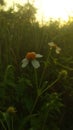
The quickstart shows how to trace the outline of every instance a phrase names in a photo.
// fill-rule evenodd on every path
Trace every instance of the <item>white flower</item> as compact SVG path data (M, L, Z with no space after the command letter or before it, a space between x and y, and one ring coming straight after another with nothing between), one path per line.
M61 50L61 48L57 46L58 45L53 42L51 42L47 44L50 46L50 49L55 48L56 53L59 54Z
M55 47L55 43L54 42L51 42L47 44L51 47L49 48L52 49L52 47Z
M25 57L22 61L22 68L25 68L29 63L30 61L32 65L32 66L37 69L38 67L39 69L40 65L39 61L36 60L36 58L41 58L43 56L39 54L37 54L34 52L28 52Z

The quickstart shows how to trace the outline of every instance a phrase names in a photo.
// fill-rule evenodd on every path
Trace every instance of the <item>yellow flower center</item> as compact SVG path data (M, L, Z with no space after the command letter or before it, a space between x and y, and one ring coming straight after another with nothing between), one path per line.
M26 54L26 58L29 60L32 60L36 58L36 53L34 52L29 52Z
M10 106L7 110L8 113L15 113L16 111L14 107Z

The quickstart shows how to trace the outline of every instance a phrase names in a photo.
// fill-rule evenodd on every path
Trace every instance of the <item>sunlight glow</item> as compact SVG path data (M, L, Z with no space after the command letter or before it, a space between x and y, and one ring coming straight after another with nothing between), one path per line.
M38 19L40 19L45 18L43 19L47 21L49 18L57 19L61 18L60 19L67 21L69 16L73 16L73 0L29 0L30 3L31 1L31 3L34 2L35 7L38 9L37 14ZM9 0L10 2L7 3L11 4L12 2L12 1L15 3L21 3L19 4L23 4L22 5L28 1L28 0L16 0L15 2L14 1L15 0Z

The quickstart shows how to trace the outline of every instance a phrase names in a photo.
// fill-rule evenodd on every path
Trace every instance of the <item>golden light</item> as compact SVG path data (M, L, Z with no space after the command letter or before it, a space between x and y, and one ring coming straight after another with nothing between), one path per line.
M40 0L40 2L39 4L37 0L36 1L36 2L35 6L36 4L39 10L38 11L38 15L42 14L40 15L44 16L44 17L47 21L48 18L52 18L57 19L59 18L63 20L68 20L68 17L73 15L72 12L73 14L73 0Z
M73 16L73 0L29 0L29 3L30 2L34 1L34 4L37 9L38 9L37 14L38 19L42 19L43 16L44 20L48 20L49 18L58 19L59 18L63 20L67 21L69 16ZM9 4L13 3L11 2L18 3L23 4L27 2L28 0L17 0L14 2L14 0L10 0L8 1ZM9 2L10 1L10 3Z

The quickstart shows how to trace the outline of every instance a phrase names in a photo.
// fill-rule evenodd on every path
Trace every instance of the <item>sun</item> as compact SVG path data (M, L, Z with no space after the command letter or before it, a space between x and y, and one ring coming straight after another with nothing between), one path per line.
M50 18L57 19L61 18L59 19L67 21L69 17L69 16L73 16L73 0L29 0L30 4L31 3L33 2L35 7L37 8L37 17L38 19L42 19L42 16L46 21ZM25 3L29 1L27 0L9 0L12 4L12 2L16 3L19 3L23 5Z
M73 0L40 0L40 2L39 4L37 0L36 0L36 4L38 8L38 15L42 14L40 15L44 16L44 17L47 21L49 18L58 19L59 18L63 20L67 21L69 16L73 16Z

